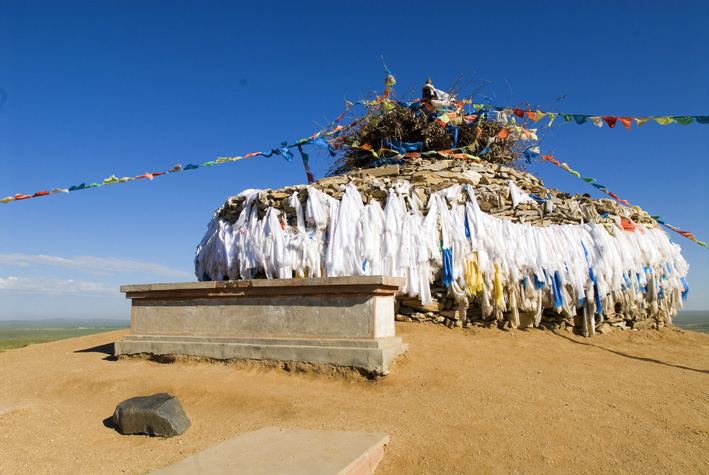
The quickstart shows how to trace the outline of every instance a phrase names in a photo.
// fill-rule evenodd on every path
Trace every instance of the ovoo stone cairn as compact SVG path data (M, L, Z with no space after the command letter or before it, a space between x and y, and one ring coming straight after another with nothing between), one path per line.
M544 187L540 178L502 166L468 160L450 160L434 152L427 152L402 164L352 171L307 185L292 186L277 190L247 190L229 199L216 211L196 252L195 265L198 280L319 277L373 275L404 276L407 282L397 299L396 318L401 321L427 321L453 326L541 327L552 330L570 329L586 336L616 328L646 329L670 325L687 291L685 277L689 268L679 250L652 218L638 208L621 206L608 198L597 200Z

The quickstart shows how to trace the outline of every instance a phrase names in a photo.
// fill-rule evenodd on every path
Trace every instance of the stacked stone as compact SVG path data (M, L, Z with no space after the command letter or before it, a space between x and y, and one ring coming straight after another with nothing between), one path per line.
M537 226L590 223L621 227L625 220L650 228L658 226L654 220L639 208L623 206L610 199L593 200L589 195L571 195L544 186L541 179L528 173L489 163L457 159L431 152L400 165L389 165L373 169L355 170L340 176L324 178L311 185L290 186L279 190L261 190L258 196L258 219L263 219L268 209L273 208L281 211L280 218L283 223L292 226L297 224L296 210L292 205L291 196L296 193L302 205L306 205L309 189L316 189L338 200L344 195L346 186L352 184L357 188L365 205L375 199L384 208L391 189L407 181L411 186L411 194L417 195L425 208L432 193L460 184L473 186L478 205L482 211L494 217ZM503 326L511 324L508 315L491 314L485 317L479 305L472 301L466 309L461 307L442 282L442 272L439 271L431 286L432 301L424 304L416 297L399 295L396 306L396 320L402 321L432 322L450 327L475 326ZM546 307L536 326L555 331L564 330L593 335L596 331L602 333L617 329L638 329L657 328L670 323L673 310L632 307L623 309L617 306L595 321L595 328L589 328L582 315L566 316ZM243 209L246 194L229 199L214 215L230 223L235 223ZM524 194L534 195L535 199L514 206L510 183L514 183ZM534 312L519 312L517 328L535 327Z
M405 165L388 165L384 167L353 171L339 176L324 178L313 184L292 186L277 190L263 190L259 196L259 218L263 218L269 206L284 211L290 225L295 225L295 209L287 202L292 194L311 187L340 200L344 193L344 186L351 182L358 189L365 205L375 199L384 207L388 196L388 190L398 182L408 181L425 206L431 193L460 184L473 185L480 210L495 217L536 226L546 226L554 224L577 224L588 223L621 225L620 217L648 226L654 226L655 222L650 216L638 208L624 206L610 199L593 200L589 195L572 195L544 186L541 179L528 173L501 166L493 166L484 162L443 159L432 159L418 158ZM229 198L223 207L217 211L222 218L230 222L235 222L242 210L245 196ZM509 190L509 181L513 181L522 192L533 194L545 200L532 203L518 204L515 209ZM299 198L303 204L307 201L307 193L300 193Z

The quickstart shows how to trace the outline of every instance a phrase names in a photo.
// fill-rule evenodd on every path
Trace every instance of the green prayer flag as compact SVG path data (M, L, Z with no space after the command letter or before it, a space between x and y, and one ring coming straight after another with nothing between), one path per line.
M671 118L676 122L682 125L689 125L693 123L695 119L691 116L675 116Z

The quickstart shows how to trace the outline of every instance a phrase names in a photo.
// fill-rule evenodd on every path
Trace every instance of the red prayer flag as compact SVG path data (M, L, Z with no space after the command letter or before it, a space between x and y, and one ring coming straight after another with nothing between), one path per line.
M33 197L30 195L22 195L18 193L17 192L13 200L20 200L27 199Z
M513 109L513 114L521 118L524 118L525 112L520 109Z
M684 231L678 230L677 231L678 233L690 239L696 239L694 235L692 233Z
M560 162L558 160L554 160L553 157L554 156L549 155L550 156L542 156L543 160L548 161L558 166L560 166Z
M40 192L36 192L32 197L34 197L45 196L51 194L47 191L38 191Z
M614 128L618 119L617 117L611 116L604 116L603 118L610 128Z
M509 134L509 131L505 128L503 128L497 135L500 139L504 139L503 140L507 138Z

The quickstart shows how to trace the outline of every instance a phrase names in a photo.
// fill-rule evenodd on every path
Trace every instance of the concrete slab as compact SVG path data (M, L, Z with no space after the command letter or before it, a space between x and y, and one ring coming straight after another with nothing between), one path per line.
M401 338L393 337L371 340L320 339L264 338L236 338L141 335L125 335L122 341L115 342L115 355L186 355L221 360L244 359L290 361L359 368L376 375L387 375L389 367L397 357L408 349L408 344L402 342Z
M267 427L226 441L174 464L152 472L151 475L199 475L203 474L218 475L228 474L275 475L356 475L372 474L383 457L384 446L389 442L389 436L385 434L356 432L286 429Z
M395 337L394 314L394 298L405 279L385 276L363 276L301 279L262 279L242 281L197 282L122 286L121 290L132 300L131 334L115 344L115 355L134 355L143 354L164 355L173 354L222 359L270 359L356 367L378 375L388 374L388 365L408 347Z

